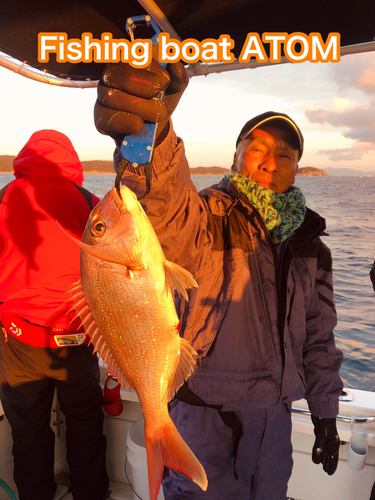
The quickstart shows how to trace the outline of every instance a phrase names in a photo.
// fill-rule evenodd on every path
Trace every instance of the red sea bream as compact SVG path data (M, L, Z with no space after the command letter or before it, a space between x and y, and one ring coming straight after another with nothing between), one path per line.
M143 410L145 425L145 437L149 475L150 500L156 499L161 482L164 465L187 475L203 489L207 489L207 479L204 469L178 432L168 414L167 404L179 387L194 369L196 352L179 334L179 321L174 307L173 288L186 297L186 288L198 286L190 273L173 263L167 261L150 222L133 192L123 185L119 194L114 187L92 211L81 242L81 280L73 289L74 307L99 354L107 365L111 374L117 377L121 384L136 391Z

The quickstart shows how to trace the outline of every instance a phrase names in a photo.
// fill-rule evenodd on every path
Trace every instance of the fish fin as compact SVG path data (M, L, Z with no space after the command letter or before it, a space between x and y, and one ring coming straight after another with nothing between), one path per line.
M206 474L203 467L180 435L170 418L155 434L148 433L147 425L145 425L145 441L147 454L150 500L156 500L162 479L163 471L165 466L179 472L183 473L193 481L205 491L208 484Z
M165 279L165 285L167 292L173 293L173 289L176 289L180 296L182 296L187 302L188 296L186 290L187 288L198 287L197 283L191 274L191 273L186 270L177 264L170 261L164 261Z
M66 294L71 293L71 296L73 296L76 294L83 294L83 291L81 281L82 280L78 279L76 281L72 283L71 288L66 291L63 295L68 295ZM68 300L70 300L69 298Z
M114 377L116 377L121 386L125 386L124 387L131 392L132 388L122 371L117 362L111 353L105 341L97 327L95 329L90 340L94 347L94 352L98 352L99 355L107 366L109 373ZM95 325L90 324L91 330Z
M90 245L85 243L72 236L56 221L61 230L71 239L87 253L97 258L107 262L120 264L135 270L142 270L144 267L142 260L142 252L134 252L133 248L130 249L120 245L100 245L102 246Z
M195 357L197 353L187 340L181 337L180 338L180 357L179 361L174 377L169 386L167 397L169 402L172 399L177 391L188 378L194 370L195 368L196 361Z
M142 259L142 252L134 250L134 247L126 247L126 245L103 245L99 246L89 245L78 240L74 240L85 252L101 260L122 265L132 270L144 270L144 265Z
M104 344L104 348L101 356L105 362L108 368L108 370L112 376L117 378L118 382L123 386L129 391L133 390L132 386L130 385L122 371L103 340Z
M66 294L70 293L70 297L66 301L65 303L72 302L72 305L68 312L75 311L76 315L72 318L71 322L75 320L79 316L81 320L81 323L80 327L85 324L85 334L86 332L86 326L88 326L88 322L92 323L93 319L85 298L82 286L81 280L77 280L77 281L73 283L71 287L66 293Z
M75 315L71 322L79 316L81 320L80 328L83 324L85 331L85 333L89 335L90 341L94 346L94 353L96 349L95 346L95 342L92 340L96 337L97 341L102 336L98 335L98 329L96 325L95 321L90 311L85 298L82 286L81 280L78 280L72 284L72 286L66 293L71 293L70 299L69 297L66 302L72 301L76 296L76 301L72 305L69 311L75 311Z
M123 373L115 360L109 350L104 339L101 335L93 317L88 310L87 302L80 297L73 305L70 310L75 310L76 316L84 317L81 324L85 325L85 333L89 334L90 338L90 342L94 347L94 352L98 352L107 365L108 369L112 376L116 377L121 385L126 387L128 390L132 390L132 388L126 379ZM81 290L83 294L82 284L80 280L79 280L74 283L68 292L75 294Z

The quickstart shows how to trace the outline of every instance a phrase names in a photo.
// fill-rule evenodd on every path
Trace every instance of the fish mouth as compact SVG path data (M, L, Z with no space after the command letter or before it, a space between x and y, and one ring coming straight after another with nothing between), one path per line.
M126 211L133 212L138 212L140 205L134 192L129 188L125 185L121 185L120 190L115 187L113 187L109 193L120 215Z
M120 190L117 190L116 187L113 187L111 191L112 198L119 212L122 212L124 209L124 202L122 198Z

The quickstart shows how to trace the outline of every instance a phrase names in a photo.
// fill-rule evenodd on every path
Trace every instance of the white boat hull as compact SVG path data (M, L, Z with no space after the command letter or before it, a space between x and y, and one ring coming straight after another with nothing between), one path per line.
M340 458L337 471L333 476L329 476L323 471L322 466L313 464L311 458L311 452L314 441L313 428L309 414L293 413L293 433L292 437L294 465L292 477L289 483L288 496L296 500L368 500L375 477L375 423L364 424L363 427L369 431L368 440L369 450L364 468L358 471L351 468L348 464L348 451L351 432L349 422L338 422L338 429L341 440L345 442L340 448ZM111 482L112 496L113 500L133 500L134 496L125 474L126 454L126 436L131 425L142 417L142 411L135 394L122 389L121 394L123 405L123 413L117 417L106 416L104 428L107 439L107 467ZM0 423L0 478L7 483L15 493L16 489L13 479L12 448L11 429L5 417ZM340 402L340 415L348 417L375 417L375 393L351 389L354 397L353 402ZM58 420L62 421L59 429L60 437L56 437L56 448L55 471L56 475L63 484L68 472L68 467L65 460L65 418L61 413ZM66 486L61 485L54 500L70 500L73 499ZM306 401L302 400L294 403L292 407L307 410ZM51 425L57 436L56 413L52 412ZM0 488L0 498L8 500L8 496ZM106 370L102 367L102 381L105 382ZM128 476L131 472L128 465Z

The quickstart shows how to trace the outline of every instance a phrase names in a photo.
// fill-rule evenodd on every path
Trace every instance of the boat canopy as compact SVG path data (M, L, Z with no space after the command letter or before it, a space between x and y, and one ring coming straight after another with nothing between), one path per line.
M62 1L40 0L13 0L8 2L3 2L0 11L0 49L3 53L0 64L23 74L35 70L45 75L52 75L57 78L47 79L48 83L61 84L61 79L70 81L70 85L89 86L100 78L105 63L85 62L57 62L54 54L46 64L38 62L38 33L66 33L68 38L81 38L83 33L91 33L94 38L100 38L103 33L111 33L114 39L128 38L125 27L127 18L150 13L160 27L162 32L168 32L172 38L183 40L192 39L200 41L208 39L218 40L221 35L229 35L235 43L232 53L238 58L248 33L255 32L261 37L263 33L320 33L324 42L330 33L339 33L341 37L341 55L356 52L375 50L375 0L342 0L338 2L323 0L308 2L301 0L185 0L66 0ZM189 70L191 75L257 66L257 60L248 63L225 63L209 65L192 64ZM288 62L284 56L280 62ZM146 33L143 38L150 38Z

